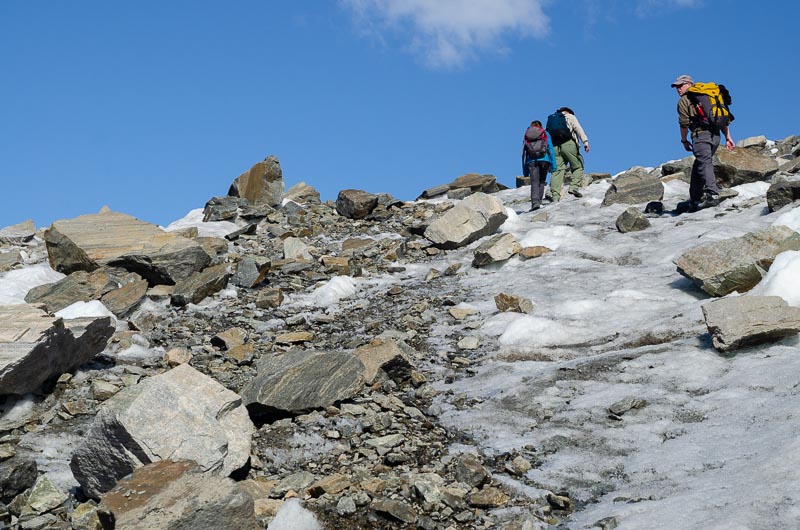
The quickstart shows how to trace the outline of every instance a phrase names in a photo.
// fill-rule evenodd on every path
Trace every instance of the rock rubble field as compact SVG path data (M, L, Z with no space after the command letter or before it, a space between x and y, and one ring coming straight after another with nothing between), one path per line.
M775 141L755 136L716 156L715 169L722 191L720 205L684 214L692 157L613 175L587 173L582 194L531 212L527 184L521 176L511 190L487 174L468 174L424 190L413 202L349 188L327 203L305 182L286 189L278 157L270 156L231 181L229 191L165 228L107 208L37 229L31 220L0 230L0 527L31 529L426 529L798 528L800 494L797 401L800 385L800 136Z

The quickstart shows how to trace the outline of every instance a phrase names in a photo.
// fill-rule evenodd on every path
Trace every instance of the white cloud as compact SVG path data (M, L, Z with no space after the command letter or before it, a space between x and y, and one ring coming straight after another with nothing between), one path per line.
M340 4L354 13L362 31L380 38L384 28L389 27L407 38L409 50L421 57L428 66L435 68L449 68L461 66L476 56L480 51L502 53L505 49L502 37L543 37L548 34L549 20L542 10L543 0L340 0Z

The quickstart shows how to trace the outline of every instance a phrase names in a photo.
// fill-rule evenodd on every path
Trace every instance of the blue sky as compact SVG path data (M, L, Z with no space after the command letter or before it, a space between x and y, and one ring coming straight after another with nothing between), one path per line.
M592 150L586 157L587 171L616 173L634 165L653 165L684 156L676 123L673 77L688 72L698 81L723 82L733 92L734 140L761 134L776 140L799 132L793 35L800 10L796 1L768 4L742 0L339 0L138 1L134 2L1 0L0 5L0 96L4 105L0 127L0 174L4 187L0 227L32 218L38 226L108 207L163 226L226 191L234 177L271 153L280 158L287 187L303 180L318 189L324 199L334 199L340 189L355 188L412 200L423 190L469 172L490 173L511 187L520 171L519 148L525 126L565 104L575 110L590 139Z

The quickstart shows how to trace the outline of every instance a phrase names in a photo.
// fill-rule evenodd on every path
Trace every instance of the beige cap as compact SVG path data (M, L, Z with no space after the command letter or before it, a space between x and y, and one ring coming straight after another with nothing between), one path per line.
M694 81L692 77L688 75L680 75L671 85L672 88L688 83L694 84Z

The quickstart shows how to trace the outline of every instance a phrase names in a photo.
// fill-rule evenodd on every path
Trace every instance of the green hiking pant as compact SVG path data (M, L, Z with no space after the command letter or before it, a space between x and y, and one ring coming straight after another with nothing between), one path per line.
M560 200L561 192L566 171L566 165L569 164L571 171L570 190L578 191L582 185L584 170L584 165L583 160L577 145L574 140L570 140L562 144L555 147L555 153L557 169L551 176L550 188L553 202Z

